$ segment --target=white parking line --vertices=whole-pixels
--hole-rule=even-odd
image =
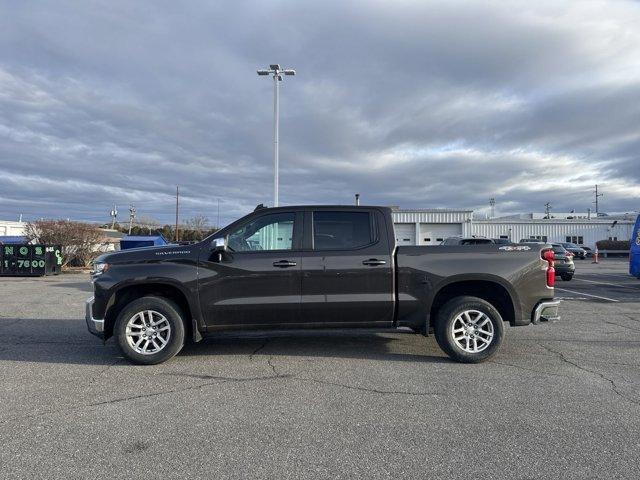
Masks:
[[[575,291],[558,287],[555,288],[558,290],[564,291],[580,295],[582,295],[595,298],[606,300],[612,302],[618,303],[619,301],[620,300],[613,299],[611,298],[594,295],[582,292]]]
[[[639,291],[639,289],[634,286],[617,284],[616,283],[588,280],[579,278],[575,278],[572,280],[586,282],[596,284],[606,285],[629,289],[637,291]]]

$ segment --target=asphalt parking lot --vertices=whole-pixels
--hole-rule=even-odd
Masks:
[[[0,478],[10,478],[360,478],[637,478],[640,453],[640,281],[627,276],[625,260],[608,260],[596,265],[579,260],[573,282],[558,281],[557,295],[564,298],[561,322],[509,329],[501,351],[490,362],[474,366],[452,363],[439,351],[433,338],[401,333],[321,332],[285,336],[220,338],[189,346],[171,362],[153,367],[132,366],[122,359],[112,340],[105,345],[87,333],[82,306],[91,289],[86,273],[34,279],[0,279]]]

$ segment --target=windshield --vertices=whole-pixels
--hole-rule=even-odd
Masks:
[[[554,244],[553,246],[552,244],[552,248],[555,254],[556,253],[563,254],[567,252],[565,248],[561,245]]]

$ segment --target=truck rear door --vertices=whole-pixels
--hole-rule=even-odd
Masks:
[[[357,208],[335,208],[327,207],[305,211],[303,250],[301,256],[302,292],[301,315],[302,322],[321,326],[361,326],[365,325],[380,326],[390,326],[393,320],[394,292],[393,260],[383,215],[375,209]]]

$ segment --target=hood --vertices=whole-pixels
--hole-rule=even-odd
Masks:
[[[200,248],[200,244],[192,244],[190,245],[167,245],[143,247],[129,249],[105,253],[100,255],[94,259],[94,263],[105,262],[111,264],[115,264],[142,261],[160,260],[164,258],[168,259],[184,257],[190,256]]]

